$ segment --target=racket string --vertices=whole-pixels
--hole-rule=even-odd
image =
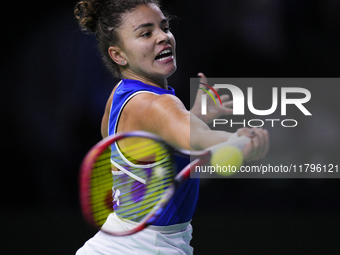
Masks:
[[[169,186],[171,186],[174,175],[174,164],[170,153],[164,145],[153,140],[149,139],[128,139],[124,138],[123,141],[119,141],[113,144],[97,157],[97,159],[93,166],[93,173],[91,185],[91,201],[93,209],[92,213],[94,218],[98,225],[102,225],[110,213],[114,212],[121,218],[136,222],[140,221],[155,207],[162,197]],[[126,174],[112,174],[111,171],[116,170],[111,162],[112,160],[121,167],[146,181],[145,185]]]

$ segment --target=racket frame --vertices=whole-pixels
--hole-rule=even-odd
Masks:
[[[84,218],[90,225],[108,234],[115,236],[125,236],[137,233],[153,223],[161,215],[162,211],[167,205],[179,186],[190,177],[190,173],[197,166],[209,163],[212,154],[212,150],[195,151],[191,151],[183,149],[177,149],[168,144],[158,136],[148,132],[142,131],[134,131],[130,132],[122,132],[106,137],[94,146],[86,155],[81,165],[79,181],[80,201],[81,210]],[[91,189],[91,179],[92,167],[95,162],[98,155],[105,151],[110,145],[119,140],[126,137],[143,137],[152,139],[159,142],[167,148],[171,154],[176,154],[193,160],[176,175],[172,183],[168,188],[156,206],[144,217],[142,221],[138,222],[134,228],[121,232],[108,231],[103,229],[97,224],[92,215],[92,209],[89,197],[89,192]]]
[[[151,133],[143,131],[133,131],[131,132],[122,132],[106,137],[94,146],[86,155],[80,167],[79,187],[80,197],[80,206],[84,219],[92,226],[96,228],[100,228],[92,216],[92,208],[89,196],[89,192],[91,189],[91,181],[92,167],[96,160],[97,156],[104,152],[110,145],[117,141],[126,137],[143,137],[152,139],[160,143],[166,147],[171,154],[177,154],[188,158],[190,157],[196,159],[185,167],[177,174],[172,183],[168,188],[156,206],[149,212],[147,216],[132,229],[122,232],[117,232],[100,229],[105,233],[116,236],[124,236],[133,234],[140,231],[153,223],[158,218],[162,211],[166,206],[177,189],[184,181],[190,177],[190,172],[198,165],[203,165],[209,162],[211,157],[211,152],[207,150],[205,151],[192,151],[181,149],[177,149],[168,144],[161,138]]]

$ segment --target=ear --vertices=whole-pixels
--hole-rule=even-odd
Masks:
[[[119,47],[115,46],[110,46],[108,50],[108,52],[112,60],[117,64],[121,66],[125,66],[127,63],[127,62],[124,56],[125,56],[121,49]]]

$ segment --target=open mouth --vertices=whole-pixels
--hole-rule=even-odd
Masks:
[[[157,55],[155,59],[157,61],[162,61],[166,60],[170,58],[172,58],[172,51],[171,49],[167,49],[165,50],[164,50]]]

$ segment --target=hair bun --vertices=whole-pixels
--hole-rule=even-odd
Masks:
[[[76,18],[77,18],[80,25],[83,29],[83,30],[87,30],[94,33],[96,30],[101,8],[104,1],[102,0],[84,0],[79,2],[76,6],[74,13]]]

